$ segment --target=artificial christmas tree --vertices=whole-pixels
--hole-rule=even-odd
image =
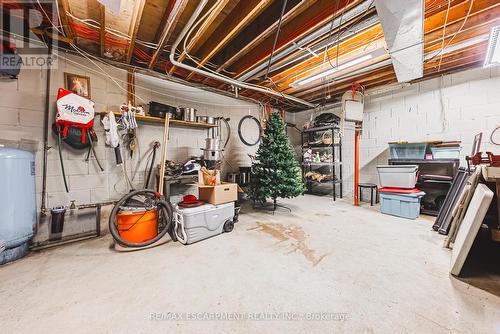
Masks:
[[[257,152],[255,161],[252,167],[250,186],[248,192],[249,198],[255,201],[263,203],[270,197],[273,201],[273,210],[276,210],[277,204],[277,198],[290,198],[295,197],[301,194],[306,190],[301,175],[301,170],[294,156],[294,152],[290,144],[289,139],[285,131],[285,124],[278,112],[273,112],[266,123],[266,127],[262,141]]]

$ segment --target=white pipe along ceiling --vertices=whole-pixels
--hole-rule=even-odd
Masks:
[[[175,59],[175,53],[176,49],[202,11],[208,0],[200,0],[199,4],[180,34],[175,41],[171,48],[169,58],[172,64],[175,66],[186,69],[190,71],[228,83],[235,86],[281,97],[308,107],[315,107],[316,105],[295,97],[273,90],[269,88],[245,83],[222,75],[218,73],[213,73],[182,63]]]
[[[423,24],[424,14],[424,0],[407,0],[403,1],[387,0],[375,0],[376,9],[381,22],[389,53],[391,57],[398,82],[405,82],[423,77],[423,64],[424,30]]]

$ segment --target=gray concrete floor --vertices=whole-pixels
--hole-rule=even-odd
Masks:
[[[500,298],[448,275],[450,252],[441,247],[443,238],[431,229],[432,219],[407,220],[380,214],[368,205],[356,208],[347,201],[332,203],[331,198],[307,196],[285,201],[293,211],[272,214],[245,210],[233,232],[216,237],[188,246],[170,242],[155,248],[135,252],[119,253],[112,249],[110,236],[32,254],[23,259],[0,268],[0,323],[2,333],[32,332],[53,333],[105,332],[276,333],[315,333],[334,332],[357,333],[500,333]],[[234,320],[201,320],[208,317],[228,317]],[[250,316],[254,320],[240,320]],[[281,316],[289,319],[274,319]]]

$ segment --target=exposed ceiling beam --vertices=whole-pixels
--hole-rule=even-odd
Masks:
[[[467,15],[469,8],[471,8],[469,15],[474,15],[484,11],[493,7],[498,4],[498,0],[474,0],[471,7],[470,1],[466,1],[468,0],[462,2],[451,7],[447,16],[446,12],[447,12],[446,8],[442,11],[425,19],[424,24],[425,34],[430,33],[436,30],[440,30],[441,32],[446,20],[446,24],[449,25],[459,21],[462,22]]]
[[[329,90],[333,93],[337,89],[338,85],[344,82],[352,83],[354,81],[358,81],[360,82],[366,80],[377,73],[385,70],[395,74],[392,66],[390,60],[381,58],[380,60],[364,67],[340,75],[325,82],[307,87],[295,88],[294,96],[300,96],[304,97],[312,92],[318,91],[322,91]]]
[[[229,16],[230,21],[226,25],[224,21],[214,32],[211,38],[207,41],[206,41],[202,47],[203,51],[201,55],[199,63],[197,66],[199,68],[204,65],[226,45],[231,40],[246,26],[270,4],[273,0],[245,0],[238,3]],[[187,77],[187,81],[194,76],[193,72]]]
[[[471,15],[464,24],[460,21],[451,24],[446,26],[446,34],[445,38],[449,38],[460,31],[460,34],[469,30],[473,31],[482,26],[493,24],[500,21],[500,3],[497,3],[489,9],[475,15]],[[432,42],[429,41],[434,41],[442,39],[442,31],[437,30],[426,34],[424,38],[425,42],[425,46]]]
[[[134,10],[131,21],[129,29],[130,42],[129,47],[127,53],[126,60],[125,60],[127,64],[130,64],[134,51],[135,47],[135,43],[141,20],[146,0],[136,0]]]
[[[373,86],[382,83],[396,81],[396,76],[392,67],[393,66],[387,66],[389,67],[382,68],[368,75],[363,75],[351,77],[338,82],[333,83],[331,86],[332,88],[330,92],[324,90],[317,90],[310,92],[304,96],[307,100],[317,102],[325,99],[326,96],[330,95],[330,98],[327,100],[334,100],[344,94],[344,92],[350,89],[353,81],[356,81],[366,87],[369,86]]]
[[[444,12],[446,11],[448,6],[448,1],[451,9],[452,6],[453,7],[458,4],[462,3],[465,0],[450,0],[452,1],[446,0],[426,0],[425,3],[425,16],[426,18],[434,15],[440,12]]]
[[[203,35],[205,35],[211,27],[211,26],[220,14],[227,4],[228,4],[229,0],[221,0],[216,2],[212,8],[211,7],[211,12],[196,31],[195,35],[194,35],[186,46],[186,49],[182,51],[178,59],[181,63],[186,57],[186,54],[191,54],[191,52],[196,52],[197,48],[195,47],[202,37],[207,37]],[[172,66],[169,71],[169,74],[171,74],[175,71],[176,67]]]
[[[323,48],[312,47],[318,53],[329,47],[328,37],[332,37],[334,31],[338,34],[341,28],[354,19],[364,16],[372,5],[369,1],[364,1],[363,3],[349,10],[342,10],[342,14],[336,16],[332,22],[327,22],[321,27],[300,38],[295,41],[288,40],[284,40],[282,47],[272,54],[272,65],[269,70],[274,70],[276,64],[286,58],[291,54],[296,53],[302,49],[315,44],[324,44]],[[269,53],[264,60],[242,75],[238,77],[240,80],[244,81],[254,77],[260,77],[265,76],[271,54]],[[330,45],[334,44],[336,38],[334,38]],[[344,34],[346,29],[343,30]]]
[[[74,39],[75,35],[71,27],[69,19],[66,13],[70,13],[70,9],[68,0],[59,0],[58,3],[58,9],[62,27],[66,37],[72,40]]]
[[[220,59],[216,59],[216,63],[221,64],[217,69],[217,73],[231,65],[237,60],[255,48],[262,41],[272,35],[275,31],[279,23],[279,19],[282,2],[276,1],[260,16],[254,21],[232,41],[224,49],[224,54],[220,54]],[[284,13],[282,20],[282,26],[287,24],[291,20],[302,13],[307,9],[316,4],[317,0],[303,0],[299,2],[297,0],[295,5],[289,1],[286,7],[292,7]],[[267,23],[272,22],[271,25]]]
[[[100,21],[100,32],[99,30],[100,36],[100,57],[104,57],[106,42],[105,38],[106,32],[106,26],[105,13],[106,11],[105,6],[99,3]]]
[[[355,6],[362,1],[342,0],[335,1],[329,0],[320,0],[301,15],[297,16],[287,24],[282,27],[279,34],[275,52],[278,53],[294,42],[310,34],[330,21],[334,13],[338,16],[344,11]],[[275,35],[273,34],[256,45],[257,52],[249,54],[228,69],[236,73],[235,77],[239,78],[247,72],[268,60],[272,50]]]
[[[161,28],[161,32],[158,39],[158,47],[154,52],[150,61],[148,65],[148,69],[153,69],[168,40],[173,32],[174,28],[186,6],[190,0],[174,0],[174,3],[166,14],[167,18]]]
[[[36,35],[43,39],[44,34],[47,34],[48,37],[52,39],[60,41],[68,44],[72,44],[74,41],[74,39],[71,39],[67,37],[61,35],[55,32],[46,32],[39,28],[31,28],[31,31]]]
[[[324,58],[335,65],[338,58],[359,49],[365,49],[376,44],[385,45],[382,37],[382,30],[380,24],[378,24],[367,29],[341,42],[338,46],[332,45],[327,52],[320,53],[318,57],[312,57],[290,68],[280,72],[272,76],[272,80],[277,84],[282,83],[282,82],[288,85],[302,74],[324,64]],[[307,76],[311,75],[310,72]]]

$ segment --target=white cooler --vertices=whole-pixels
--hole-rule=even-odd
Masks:
[[[210,237],[221,234],[224,230],[228,231],[232,230],[233,219],[235,211],[234,206],[234,202],[219,205],[205,204],[192,208],[183,208],[176,205],[174,214],[175,226],[174,230],[177,238],[182,244],[191,244]],[[226,224],[226,230],[224,227]]]

